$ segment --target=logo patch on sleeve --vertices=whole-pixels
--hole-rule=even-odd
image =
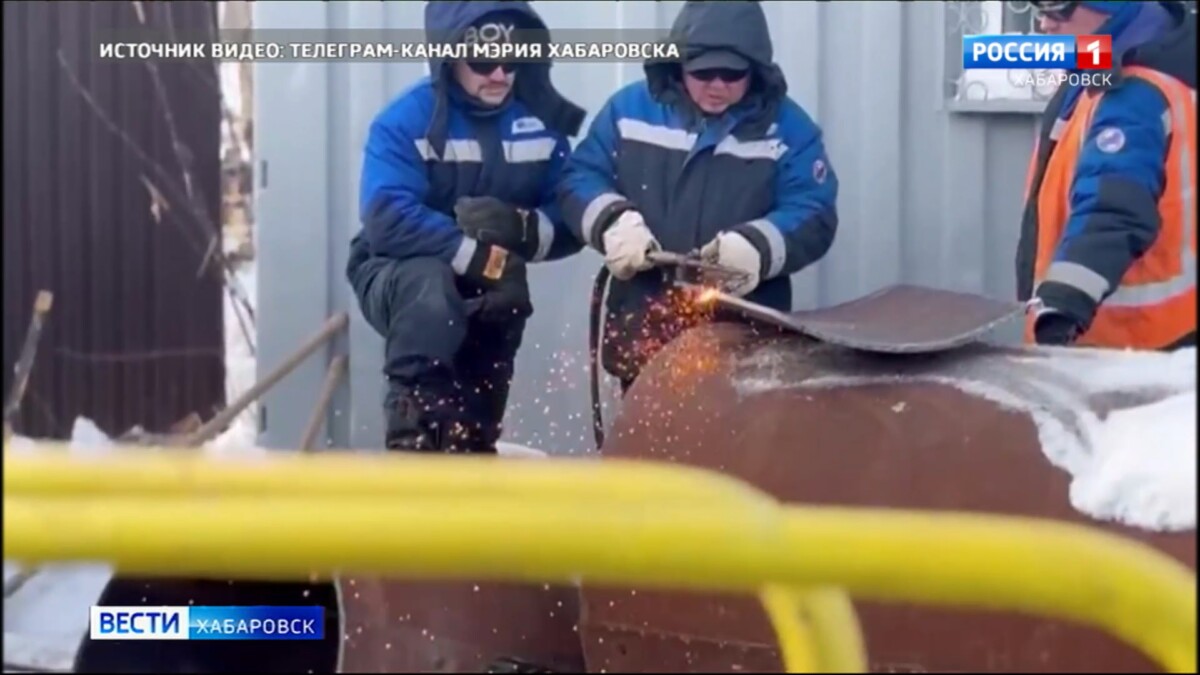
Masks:
[[[823,184],[827,178],[827,166],[823,159],[818,158],[813,162],[812,174],[815,181],[819,184]]]
[[[1124,146],[1126,142],[1126,137],[1124,133],[1120,128],[1114,127],[1107,127],[1098,132],[1096,139],[1096,145],[1102,152],[1109,153],[1115,153],[1121,150]]]

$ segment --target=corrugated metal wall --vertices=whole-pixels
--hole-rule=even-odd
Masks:
[[[947,63],[960,55],[958,41],[946,37],[942,2],[796,2],[764,2],[772,27],[776,58],[788,77],[791,95],[824,126],[833,164],[841,178],[841,227],[832,251],[822,263],[794,277],[798,309],[844,301],[900,281],[1009,297],[1015,292],[1012,271],[1026,155],[1032,145],[1034,120],[1029,114],[964,113],[947,110]],[[256,86],[260,160],[269,163],[270,177],[260,196],[260,374],[333,311],[350,308],[353,321],[347,345],[352,363],[350,382],[339,391],[330,421],[333,445],[380,446],[381,341],[359,317],[343,275],[349,237],[358,228],[355,201],[360,153],[368,124],[380,107],[426,69],[420,63],[259,64]],[[601,259],[589,252],[565,261],[537,266],[531,276],[536,310],[520,357],[508,420],[508,437],[555,453],[585,452],[591,447],[586,378],[586,318],[589,287]],[[334,3],[256,2],[256,27],[420,27],[424,3]],[[682,2],[602,2],[542,1],[535,3],[552,28],[669,27]],[[294,447],[319,385],[325,364],[314,358],[265,400],[271,414],[262,441],[272,447]],[[641,77],[640,64],[559,64],[554,69],[554,80],[565,94],[594,113],[619,86]]]
[[[221,281],[209,274],[198,276],[210,236],[184,213],[188,205],[176,191],[183,183],[164,114],[144,60],[99,60],[97,42],[114,39],[118,31],[140,25],[132,2],[4,2],[4,386],[7,391],[36,293],[45,288],[56,296],[16,430],[27,435],[65,437],[77,415],[90,417],[110,435],[138,425],[161,431],[193,410],[207,416],[224,401]],[[219,222],[219,91],[201,78],[216,74],[208,63],[161,63],[157,66],[208,222]],[[177,31],[195,30],[211,23],[215,5],[205,2],[144,3],[149,26],[166,26],[167,12]],[[171,206],[154,216],[149,185],[154,185]],[[72,72],[95,102],[89,105],[67,74]],[[102,117],[146,154],[140,158]],[[57,60],[60,48],[69,72]],[[161,166],[169,181],[151,165]]]

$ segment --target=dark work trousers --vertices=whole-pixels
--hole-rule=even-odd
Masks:
[[[466,299],[482,295],[482,288],[455,274],[448,264],[433,258],[417,258],[400,261],[374,256],[350,271],[349,277],[365,319],[386,340],[384,372],[391,386],[423,386],[445,393],[436,400],[420,402],[428,414],[457,419],[481,430],[471,444],[475,452],[492,452],[499,437],[514,370],[514,361],[525,331],[525,318],[500,323],[480,321],[468,315]]]

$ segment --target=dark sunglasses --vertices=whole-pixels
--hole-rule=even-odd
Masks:
[[[1061,22],[1069,20],[1081,3],[1077,1],[1035,1],[1031,3],[1037,15]]]
[[[490,75],[498,68],[502,69],[503,73],[506,75],[512,74],[517,68],[517,64],[492,61],[468,61],[467,65],[470,70],[479,75],[484,76]]]
[[[725,83],[732,83],[740,81],[747,76],[748,71],[725,68],[712,68],[692,71],[687,74],[703,82],[709,82],[718,79]]]

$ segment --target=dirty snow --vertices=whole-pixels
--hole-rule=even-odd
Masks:
[[[807,371],[787,362],[800,357],[785,348],[766,347],[738,362],[733,385],[742,396],[780,388],[808,388],[907,381],[940,382],[1030,415],[1036,425],[1045,458],[1071,475],[1070,500],[1075,509],[1091,517],[1154,531],[1195,529],[1197,504],[1196,349],[1187,349],[1172,353],[1042,348],[1017,353],[967,353],[931,364],[924,362],[877,362],[831,363],[826,374],[799,382],[789,381],[787,374]],[[1123,399],[1106,415],[1103,400]],[[894,411],[901,415],[904,402],[898,402]]]

